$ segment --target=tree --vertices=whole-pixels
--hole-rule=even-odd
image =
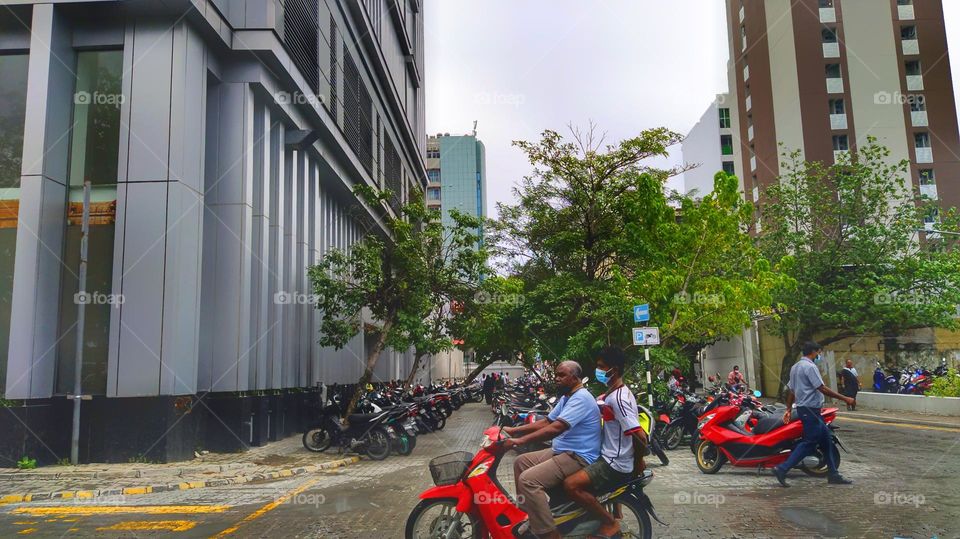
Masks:
[[[759,247],[789,278],[774,290],[771,311],[776,315],[773,330],[782,337],[786,351],[780,369],[781,394],[804,341],[815,339],[824,346],[861,334],[896,335],[908,329],[927,327],[957,328],[957,306],[960,302],[960,262],[954,236],[923,234],[923,216],[934,211],[929,202],[915,195],[910,188],[909,161],[890,164],[890,152],[871,138],[865,146],[833,165],[803,161],[798,151],[784,156],[783,173],[778,182],[766,190],[762,202],[762,233],[759,237]],[[941,224],[956,231],[955,222]]]
[[[654,351],[654,360],[665,366],[676,364],[677,358],[714,341],[740,333],[750,323],[751,313],[770,303],[769,292],[777,276],[761,258],[745,232],[754,210],[738,194],[736,178],[718,173],[715,193],[698,200],[664,193],[666,180],[684,169],[658,169],[647,164],[650,158],[666,156],[669,148],[683,137],[666,129],[653,129],[614,145],[603,146],[592,127],[585,134],[573,129],[574,142],[565,142],[557,132],[545,131],[539,143],[517,142],[536,169],[514,190],[518,204],[499,206],[501,218],[494,229],[499,254],[507,257],[510,272],[525,283],[525,330],[531,334],[545,358],[589,358],[596,349],[609,344],[627,347],[631,342],[632,306],[638,303],[651,303],[651,325],[661,326],[664,347]]]
[[[444,332],[443,306],[469,292],[471,284],[479,281],[485,258],[484,250],[476,248],[476,237],[468,229],[477,223],[457,214],[454,226],[447,230],[441,225],[438,212],[426,208],[422,198],[415,193],[396,216],[383,212],[389,236],[370,233],[348,250],[334,250],[326,254],[320,263],[308,270],[317,305],[321,313],[320,344],[340,349],[362,329],[371,329],[376,338],[368,349],[362,376],[347,408],[347,414],[351,414],[366,385],[371,379],[380,354],[387,346],[396,350],[415,349],[418,354],[436,353],[452,345]],[[355,192],[372,208],[385,210],[393,195],[389,191],[379,192],[360,185]],[[364,323],[365,318],[374,322]]]

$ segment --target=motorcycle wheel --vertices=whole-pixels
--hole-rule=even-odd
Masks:
[[[802,471],[807,474],[814,477],[826,477],[829,471],[824,457],[820,449],[818,448],[815,454],[802,460],[799,466]],[[840,463],[840,452],[835,446],[831,449],[834,451],[837,466],[839,467]],[[815,465],[807,465],[807,459],[815,459],[816,463]]]
[[[302,442],[305,448],[310,451],[319,453],[323,452],[331,446],[332,442],[332,438],[325,428],[318,426],[305,431],[302,437]]]
[[[386,430],[382,427],[375,427],[367,434],[366,445],[366,453],[369,458],[378,461],[383,460],[389,456],[391,449],[391,445],[390,438]]]
[[[696,453],[696,463],[701,472],[707,474],[715,474],[722,466],[726,460],[725,455],[709,441],[703,440],[698,445]]]
[[[684,432],[678,423],[673,423],[666,428],[663,435],[662,446],[667,450],[673,450],[680,446]]]
[[[446,418],[441,415],[438,414],[437,418],[434,420],[434,424],[433,427],[437,430],[441,430],[445,427],[446,419]]]
[[[456,511],[457,499],[430,499],[422,501],[416,506],[408,517],[405,529],[405,539],[439,539],[443,538],[462,539],[479,539],[485,535],[481,530],[482,526],[470,515]]]
[[[604,505],[605,509],[617,518],[621,526],[621,532],[623,537],[633,537],[647,539],[652,539],[652,523],[646,508],[641,505],[637,500],[631,497],[624,497],[622,503],[608,503]],[[633,513],[631,515],[624,513]]]
[[[700,441],[699,436],[699,431],[695,431],[691,436],[690,445],[690,449],[691,453],[695,455],[697,447]]]
[[[655,437],[651,442],[650,447],[651,451],[660,459],[661,465],[665,466],[669,464],[669,459],[662,449],[659,443]]]

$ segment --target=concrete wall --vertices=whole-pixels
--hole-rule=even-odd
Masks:
[[[857,395],[857,409],[864,409],[911,412],[947,416],[960,416],[960,398],[950,397],[934,397],[914,395],[905,395],[862,392]]]

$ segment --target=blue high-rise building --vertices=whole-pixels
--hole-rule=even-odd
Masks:
[[[442,221],[445,226],[451,224],[450,210],[455,209],[467,214],[485,218],[487,214],[485,198],[486,194],[485,150],[482,142],[474,135],[454,136],[443,134],[427,139],[427,171],[429,183],[427,189],[427,205],[442,210]]]

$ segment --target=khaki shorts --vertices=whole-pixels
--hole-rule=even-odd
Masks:
[[[584,469],[590,479],[593,488],[596,493],[602,493],[610,490],[629,481],[633,478],[633,474],[629,473],[621,472],[612,468],[601,456],[593,463],[588,466]]]

